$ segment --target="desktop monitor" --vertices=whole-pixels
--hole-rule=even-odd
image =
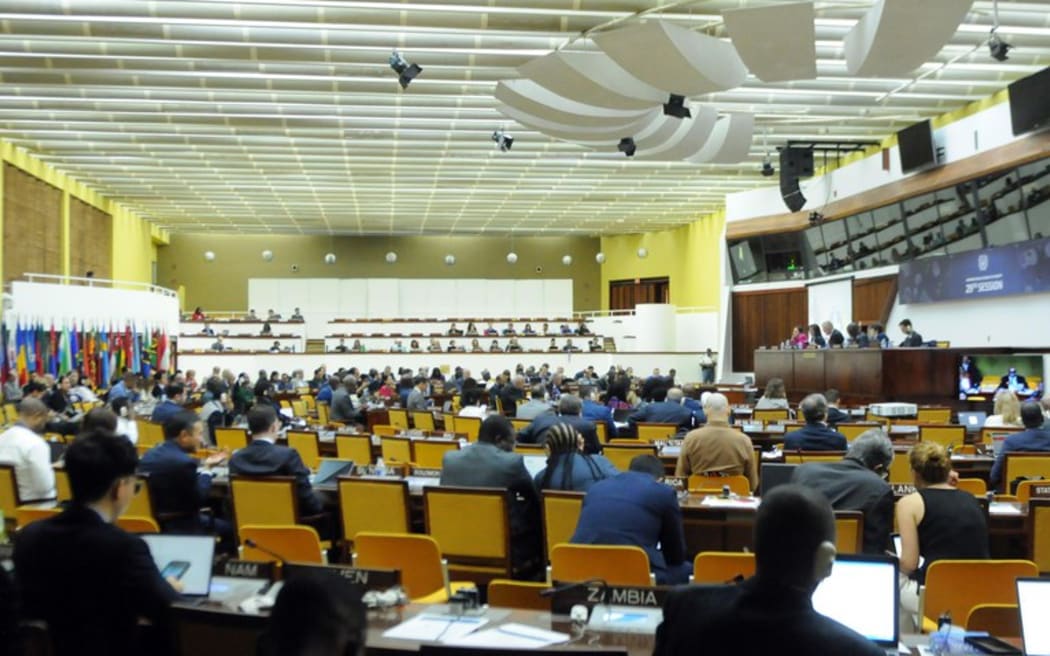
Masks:
[[[182,594],[189,596],[207,596],[210,588],[215,544],[215,538],[210,536],[145,534],[141,536],[146,543],[157,567],[163,577],[172,577],[180,581],[183,587]]]
[[[1050,656],[1050,625],[1047,621],[1047,612],[1050,607],[1050,579],[1020,578],[1017,581],[1017,592],[1022,631],[1024,653],[1028,656]]]
[[[813,606],[816,611],[854,630],[884,648],[895,648],[899,641],[899,584],[898,577],[899,565],[897,559],[890,556],[852,555],[837,555],[831,575],[820,583],[812,597]]]

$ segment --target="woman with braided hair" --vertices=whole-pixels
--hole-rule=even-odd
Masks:
[[[544,445],[547,456],[546,468],[537,473],[534,480],[539,490],[549,489],[586,492],[593,483],[620,473],[611,462],[602,455],[590,455],[583,453],[584,440],[581,434],[569,423],[557,423],[545,433]]]

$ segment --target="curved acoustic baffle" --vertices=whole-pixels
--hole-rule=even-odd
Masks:
[[[638,79],[626,71],[605,54],[600,52],[574,52],[556,51],[547,55],[533,59],[518,68],[520,75],[564,98],[595,107],[623,110],[649,109],[666,101],[668,94]]]
[[[744,82],[747,76],[747,69],[731,42],[704,35],[665,21],[651,20],[646,22],[593,35],[592,40],[613,60],[633,76],[670,94],[692,96],[735,88]]]
[[[719,118],[708,140],[696,155],[686,158],[688,162],[699,163],[733,163],[741,161],[747,158],[753,138],[755,117],[749,113],[730,113]]]
[[[817,78],[815,22],[814,2],[798,2],[776,5],[723,11],[724,22],[735,49],[750,72],[765,83],[813,79]]]
[[[496,106],[497,111],[526,127],[537,131],[557,139],[595,148],[614,146],[621,138],[645,132],[654,122],[665,120],[658,109],[652,109],[642,117],[622,126],[596,127],[580,127],[557,123],[534,116],[515,107],[499,102]]]
[[[926,62],[932,60],[955,33],[973,4],[972,0],[878,0],[844,38],[844,49],[849,75],[875,77],[888,77],[905,75]]]
[[[589,127],[615,127],[629,124],[650,112],[652,108],[629,110],[613,110],[583,104],[562,97],[530,80],[521,79],[499,81],[493,95],[499,101],[537,118],[568,126]]]
[[[651,146],[643,141],[635,140],[638,147],[636,157],[643,158],[648,160],[679,161],[698,154],[708,141],[718,120],[717,110],[709,106],[691,105],[692,118],[688,120],[675,120],[671,125],[677,128],[673,134],[661,144]]]

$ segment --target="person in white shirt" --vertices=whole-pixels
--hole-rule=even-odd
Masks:
[[[457,416],[464,417],[476,417],[483,420],[489,415],[489,410],[487,406],[482,400],[481,389],[477,387],[470,387],[463,390],[462,394],[463,406]]]
[[[138,438],[133,406],[127,397],[121,397],[111,402],[110,406],[117,418],[116,434],[125,436],[133,445],[137,443]]]
[[[20,501],[24,503],[56,498],[55,477],[51,462],[51,449],[42,436],[49,417],[48,407],[40,400],[32,398],[25,398],[19,404],[19,421],[0,435],[0,462],[13,465],[18,485]]]
[[[1012,427],[1023,427],[1020,415],[1021,404],[1014,392],[1007,389],[1001,389],[995,393],[993,415],[987,417],[984,426],[989,428]]]

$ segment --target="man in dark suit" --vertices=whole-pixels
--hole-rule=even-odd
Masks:
[[[183,411],[183,404],[185,401],[185,387],[180,383],[173,383],[166,386],[164,390],[165,400],[158,404],[154,409],[150,419],[153,423],[158,423],[163,424],[171,417]]]
[[[532,479],[524,465],[523,456],[513,453],[515,441],[514,430],[509,419],[501,415],[491,415],[482,422],[476,443],[458,451],[448,451],[443,457],[440,485],[469,487],[490,487],[506,489],[513,493],[510,510],[511,556],[516,578],[531,579],[542,569],[541,555],[542,549],[540,527],[540,501]]]
[[[1007,493],[1012,493],[1011,485],[1013,481],[1003,481],[1006,454],[1010,452],[1041,452],[1050,451],[1050,431],[1043,429],[1044,416],[1040,404],[1035,402],[1025,402],[1021,408],[1021,420],[1026,430],[1008,435],[993,465],[989,478],[990,488],[1002,489]]]
[[[665,474],[662,462],[653,455],[640,455],[631,460],[629,471],[600,481],[591,486],[584,499],[575,532],[570,541],[574,544],[609,545],[633,545],[644,549],[649,556],[650,566],[658,584],[670,585],[687,583],[693,565],[686,557],[681,511],[675,490],[657,480]]]
[[[1006,375],[1001,377],[998,389],[1004,389],[1014,391],[1024,390],[1028,389],[1028,384],[1025,376],[1019,375],[1014,367],[1010,367]]]
[[[160,517],[163,531],[175,533],[206,533],[220,536],[220,551],[235,555],[237,548],[232,525],[227,521],[200,513],[200,508],[208,504],[214,473],[212,468],[223,463],[229,455],[224,452],[211,456],[203,462],[204,471],[198,472],[201,463],[190,455],[203,446],[203,423],[197,414],[187,410],[182,410],[164,422],[165,441],[149,450],[139,462],[139,472],[146,474],[155,510]]]
[[[610,439],[617,437],[617,429],[613,417],[612,410],[607,406],[599,402],[599,391],[597,387],[586,387],[581,391],[583,398],[581,416],[585,419],[597,424],[604,423],[606,427],[607,438]]]
[[[518,401],[525,399],[525,390],[526,380],[524,376],[519,374],[515,376],[499,390],[499,397],[504,415],[516,412]]]
[[[923,346],[924,342],[921,334],[917,333],[914,329],[910,320],[908,319],[904,319],[899,322],[899,327],[905,336],[905,339],[898,345],[901,347],[919,347]]]
[[[843,348],[845,341],[845,336],[837,329],[833,325],[830,321],[825,321],[821,323],[821,328],[826,338],[826,343],[828,348]]]
[[[229,469],[231,475],[252,476],[295,476],[300,514],[305,515],[319,515],[323,509],[321,501],[313,492],[309,478],[311,473],[295,450],[284,446],[279,446],[275,444],[280,428],[279,419],[271,406],[257,406],[248,411],[247,418],[252,439],[248,446],[238,451],[230,458]]]
[[[827,389],[824,394],[827,405],[827,416],[826,421],[828,425],[833,427],[841,423],[847,423],[853,420],[851,416],[837,407],[840,396],[837,389]]]
[[[637,435],[637,423],[671,423],[677,425],[679,434],[688,431],[695,425],[694,413],[682,403],[684,392],[679,388],[668,388],[658,387],[652,393],[653,402],[643,406],[629,415],[628,420],[632,434]]]
[[[893,524],[894,508],[895,501],[892,489],[884,478],[888,473],[894,454],[891,440],[882,429],[876,428],[863,433],[853,441],[844,459],[838,462],[816,462],[803,464],[793,471],[791,482],[821,491],[828,498],[834,510],[854,510],[864,513],[864,529],[863,552],[876,555],[882,554],[891,547],[889,539]]]
[[[527,426],[518,433],[518,441],[527,444],[543,444],[547,431],[557,423],[567,423],[577,430],[584,438],[584,453],[591,454],[601,453],[602,449],[594,423],[581,417],[582,403],[578,397],[570,394],[565,394],[558,400],[558,414],[548,414],[538,416]]]
[[[786,434],[784,438],[784,451],[845,451],[847,447],[847,441],[845,436],[829,428],[825,422],[827,415],[827,402],[824,396],[820,394],[809,394],[800,404],[800,409],[806,422],[804,427]]]
[[[835,555],[835,525],[831,505],[820,492],[795,485],[782,485],[765,496],[756,516],[753,539],[756,561],[756,576],[739,584],[688,586],[671,591],[665,601],[663,620],[657,631],[654,656],[693,656],[701,645],[705,654],[775,654],[789,656],[816,654],[835,654],[839,656],[881,656],[884,651],[857,633],[818,613],[812,607],[811,596],[821,580],[830,574]]]
[[[23,618],[46,621],[56,656],[129,656],[147,653],[163,654],[170,605],[177,597],[176,589],[161,577],[144,540],[113,525],[117,517],[125,511],[135,494],[137,457],[134,446],[122,437],[100,430],[80,435],[65,452],[65,467],[71,484],[72,502],[60,515],[28,525],[17,534],[14,559],[23,602]],[[141,617],[153,623],[152,631],[140,633],[137,620]]]

